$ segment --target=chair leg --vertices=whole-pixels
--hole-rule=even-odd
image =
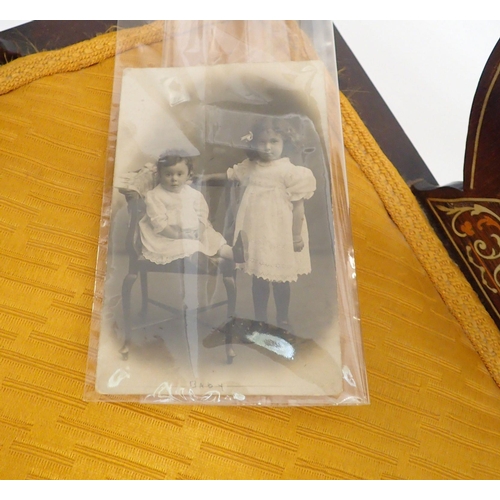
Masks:
[[[131,336],[132,327],[131,326],[131,294],[132,288],[134,284],[137,279],[137,274],[128,274],[125,278],[123,282],[122,289],[122,300],[124,320],[125,339],[122,347],[119,352],[122,356],[123,360],[128,360],[129,347]]]
[[[235,313],[236,305],[236,274],[234,267],[231,269],[224,270],[223,279],[224,285],[226,289],[228,303],[227,310],[227,314],[228,318],[234,317]],[[236,355],[232,345],[232,334],[230,328],[226,334],[225,343],[226,349],[227,364],[232,364],[233,360]]]
[[[199,339],[198,322],[198,317],[196,309],[190,309],[185,306],[184,316],[186,337],[189,357],[191,367],[194,378],[197,379],[199,375],[199,347],[198,343]]]
[[[230,318],[235,315],[236,303],[236,287],[235,280],[234,276],[223,276],[223,282],[226,290],[227,296],[227,317]]]
[[[141,313],[140,313],[142,318],[145,318],[147,313],[148,307],[148,279],[147,272],[142,270],[141,269],[140,274],[141,292],[142,300]]]
[[[225,343],[226,352],[227,364],[232,364],[236,354],[233,348],[232,343],[232,335],[233,334],[230,333],[226,334]]]

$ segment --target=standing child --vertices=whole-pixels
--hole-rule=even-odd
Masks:
[[[141,237],[144,257],[149,260],[158,264],[166,264],[175,260],[188,257],[200,252],[208,256],[218,255],[226,259],[232,259],[232,250],[222,235],[214,230],[208,219],[209,211],[205,198],[201,193],[187,184],[192,175],[193,166],[191,158],[180,156],[174,152],[161,155],[157,163],[157,172],[159,183],[155,188],[147,192],[145,198],[146,214],[140,222]]]
[[[316,188],[316,179],[308,168],[294,165],[283,153],[285,144],[291,140],[291,134],[279,119],[266,118],[257,122],[248,135],[249,146],[248,159],[227,170],[228,178],[239,182],[245,189],[236,217],[235,228],[235,242],[241,233],[245,241],[245,261],[236,266],[253,277],[252,292],[256,320],[267,322],[267,308],[272,285],[277,314],[277,325],[286,329],[290,328],[289,321],[290,283],[297,281],[299,275],[311,273],[308,233],[304,210],[304,201],[312,196]]]

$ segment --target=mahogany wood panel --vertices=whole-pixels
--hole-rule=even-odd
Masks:
[[[451,186],[419,191],[413,190],[425,208],[435,229],[473,286],[496,323],[500,328],[500,77],[500,40],[488,60],[479,82],[471,110],[465,156],[463,185]]]

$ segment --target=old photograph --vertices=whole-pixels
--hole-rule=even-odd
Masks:
[[[110,223],[97,356],[96,392],[116,396],[134,395],[160,402],[236,402],[268,397],[272,401],[340,395],[343,383],[336,254],[337,240],[332,212],[332,180],[323,64],[315,61],[272,64],[231,64],[201,67],[126,69],[123,75],[119,105],[112,197],[108,206]]]

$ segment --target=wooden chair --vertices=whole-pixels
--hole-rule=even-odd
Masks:
[[[139,276],[141,288],[141,301],[140,316],[146,319],[149,303],[175,314],[173,320],[183,316],[186,321],[197,321],[197,313],[227,305],[227,318],[234,317],[236,301],[235,270],[233,263],[218,257],[208,257],[201,254],[197,264],[190,259],[180,259],[164,265],[157,264],[146,259],[142,254],[142,247],[139,223],[145,213],[145,205],[143,197],[137,193],[126,192],[129,214],[129,225],[126,237],[126,248],[129,260],[129,269],[122,286],[122,298],[124,322],[125,340],[120,352],[124,360],[128,359],[130,345],[133,329],[132,325],[133,307],[131,296],[133,287]],[[167,304],[158,302],[149,297],[148,288],[148,276],[149,272],[173,273],[177,274],[222,275],[227,296],[226,300],[204,306],[191,309],[185,305],[180,309]],[[231,335],[229,333],[226,337],[226,354],[228,364],[232,363],[235,354],[232,345]],[[188,339],[191,362],[194,366],[197,361],[197,339]],[[225,231],[228,241],[232,241],[231,228],[232,224],[231,217],[226,217]],[[194,183],[192,187],[199,189],[203,186],[225,186],[225,182]],[[231,189],[229,185],[225,187],[227,205],[231,206]],[[184,295],[185,290],[178,290]]]

